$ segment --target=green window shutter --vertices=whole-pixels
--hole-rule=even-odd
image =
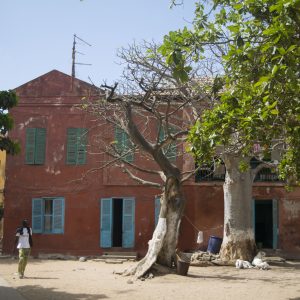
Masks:
[[[161,206],[160,200],[161,200],[159,196],[155,197],[155,228],[158,222],[160,212]]]
[[[35,150],[35,135],[36,131],[35,128],[27,128],[26,131],[26,145],[25,150],[26,148],[25,160],[26,164],[34,164]]]
[[[86,163],[86,155],[87,133],[87,129],[83,128],[68,128],[67,131],[67,154],[66,163],[72,165],[80,164],[81,165]]]
[[[278,245],[278,203],[277,199],[273,199],[272,202],[272,210],[273,228],[273,249],[277,249]]]
[[[77,142],[77,129],[75,128],[68,128],[67,131],[67,154],[66,163],[69,164],[73,165],[76,164]]]
[[[101,199],[101,207],[100,228],[100,247],[104,248],[108,248],[112,247],[112,227],[113,223],[112,215],[113,211],[112,204],[112,198],[105,198]]]
[[[53,228],[52,232],[55,233],[64,233],[64,198],[56,198],[54,199],[53,200],[53,224],[52,228]]]
[[[33,233],[42,233],[43,229],[43,199],[41,198],[33,198],[32,201],[32,227]]]
[[[135,199],[131,198],[124,198],[123,201],[123,219],[122,223],[123,227],[122,240],[122,247],[125,248],[130,248],[134,247],[135,226]]]
[[[134,160],[134,155],[133,148],[134,148],[132,143],[128,135],[124,131],[124,137],[125,151],[127,152],[129,149],[130,151],[125,157],[125,161],[129,162],[133,162]]]
[[[117,151],[121,154],[128,151],[133,149],[133,146],[128,135],[125,131],[118,127],[116,127],[115,130],[115,137],[116,147]],[[129,162],[133,162],[134,158],[134,154],[133,152],[129,152],[124,158],[125,161]]]
[[[171,143],[163,148],[163,150],[167,158],[171,161],[176,161],[177,152],[177,148],[175,143]],[[165,133],[163,129],[161,128],[160,127],[159,134],[159,141],[161,141],[165,139]],[[174,129],[171,128],[171,133],[174,133]]]
[[[45,156],[46,134],[46,129],[44,128],[27,128],[26,131],[26,149],[25,160],[26,164],[44,164],[45,160]]]
[[[35,164],[44,164],[45,160],[46,138],[46,129],[44,128],[36,128],[35,141]]]
[[[78,128],[77,131],[77,164],[82,165],[86,163],[86,154],[87,136],[87,129],[83,128]]]
[[[118,127],[116,127],[115,130],[115,140],[116,144],[115,144],[117,151],[121,153],[124,149],[123,138],[123,130]]]

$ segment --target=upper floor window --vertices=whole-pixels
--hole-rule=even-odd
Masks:
[[[222,162],[216,165],[212,162],[211,164],[206,164],[201,166],[197,171],[195,175],[195,182],[212,181],[225,181],[225,175],[226,171],[224,163]],[[261,169],[256,175],[254,180],[255,182],[260,181],[270,182],[279,181],[278,173],[277,170],[269,167],[265,167]],[[254,156],[250,161],[250,168],[255,169],[259,165],[264,162],[268,162],[268,159],[261,160],[257,160]],[[197,169],[197,163],[195,167]]]
[[[40,165],[45,163],[45,156],[46,134],[46,129],[44,128],[27,128],[26,131],[26,151],[25,160],[26,164]]]
[[[198,168],[198,169],[195,175],[195,182],[212,181],[224,181],[225,177],[225,172],[226,172],[224,163],[222,162],[219,164],[215,165],[213,161],[212,160],[211,164],[206,164],[202,165],[199,169],[197,163],[194,168]]]
[[[177,151],[176,143],[171,143],[169,144],[163,148],[163,151],[166,157],[171,161],[176,161]],[[166,135],[163,129],[161,128],[160,127],[159,134],[159,141],[161,141],[165,139]],[[175,130],[172,128],[170,129],[171,133],[174,133]]]
[[[66,163],[70,165],[82,165],[86,163],[86,156],[87,134],[87,129],[83,128],[68,128],[67,131],[67,152]]]
[[[32,199],[32,228],[34,233],[43,233],[56,234],[60,234],[64,233],[64,198],[45,197],[41,198],[36,198]]]
[[[134,158],[133,145],[127,133],[122,129],[118,127],[116,127],[115,130],[115,134],[116,150],[118,151],[119,155],[123,155],[124,153],[124,157],[123,159],[128,162],[133,162]]]

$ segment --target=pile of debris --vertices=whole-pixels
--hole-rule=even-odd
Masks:
[[[208,252],[200,251],[196,251],[198,252],[193,253],[191,257],[190,264],[194,266],[207,266],[216,265],[220,258],[219,254],[215,254]]]

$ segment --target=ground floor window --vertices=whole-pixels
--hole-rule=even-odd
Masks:
[[[43,197],[39,198],[32,198],[32,227],[33,233],[61,234],[64,233],[64,213],[65,215],[64,209],[65,205],[64,204],[65,200],[61,197]]]

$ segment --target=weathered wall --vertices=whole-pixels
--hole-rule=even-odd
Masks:
[[[7,158],[4,236],[4,251],[9,254],[13,245],[15,229],[23,218],[31,219],[32,197],[65,197],[65,234],[34,234],[34,242],[33,255],[39,252],[50,253],[59,253],[79,255],[99,255],[108,249],[100,249],[100,199],[107,197],[134,197],[136,201],[135,212],[135,247],[130,251],[137,251],[141,257],[145,254],[154,229],[155,197],[161,192],[156,189],[148,188],[137,185],[117,168],[101,169],[92,173],[87,172],[92,168],[98,166],[98,161],[107,159],[100,155],[87,155],[87,165],[78,166],[66,165],[66,127],[81,127],[92,128],[95,124],[93,118],[89,117],[73,105],[80,103],[82,97],[88,95],[90,86],[85,83],[78,81],[73,82],[73,90],[71,78],[57,71],[53,71],[17,89],[21,97],[19,106],[11,110],[15,121],[15,128],[11,133],[11,137],[19,139],[22,147],[21,155]],[[222,237],[223,233],[223,188],[221,182],[207,183],[195,183],[191,180],[184,185],[184,193],[187,201],[184,215],[179,235],[179,243],[178,247],[182,250],[206,249],[210,235]],[[287,193],[281,184],[266,184],[256,183],[253,189],[253,199],[278,199],[279,213],[279,248],[289,251],[299,251],[300,231],[300,193],[298,189],[291,193]],[[25,137],[26,127],[40,127],[47,127],[46,161],[44,165],[25,165]],[[186,156],[179,164],[184,163],[185,171],[194,166],[193,162]],[[196,244],[198,230],[204,231],[204,242],[200,245]],[[145,168],[150,167],[151,163],[145,158],[135,157],[143,162]],[[92,130],[88,133],[90,139],[97,133]],[[128,249],[114,249],[119,251]],[[93,147],[88,150],[94,151]]]

